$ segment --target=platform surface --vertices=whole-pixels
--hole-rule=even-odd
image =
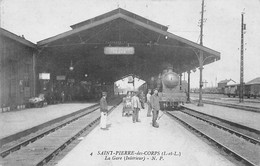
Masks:
[[[253,112],[231,108],[220,106],[213,105],[209,104],[204,104],[204,106],[200,107],[195,104],[197,103],[189,103],[191,104],[186,104],[183,106],[209,115],[211,115],[220,118],[236,123],[253,128],[253,129],[260,130],[260,113],[256,112]]]
[[[184,128],[167,115],[163,115],[159,121],[160,128],[153,128],[151,125],[151,117],[146,117],[146,110],[141,110],[140,115],[141,123],[133,123],[131,117],[122,117],[121,113],[122,109],[122,105],[120,105],[108,117],[109,130],[101,130],[98,125],[92,132],[82,139],[80,143],[61,160],[56,164],[59,166],[72,166],[70,165],[84,166],[88,165],[93,166],[153,166],[157,165],[164,166],[221,166],[235,165],[232,163],[217,152],[204,142]],[[133,151],[133,155],[120,155],[118,151]],[[126,156],[130,157],[132,160],[124,160]],[[137,158],[146,160],[143,161],[139,160]],[[165,152],[167,155],[161,155]],[[146,153],[141,155],[140,153]]]
[[[3,113],[0,114],[0,138],[2,138],[16,133],[33,127],[44,123],[59,117],[75,112],[79,110],[90,106],[94,104],[95,103],[66,103],[64,104],[48,105],[44,107],[40,108],[32,108],[23,110],[7,112]]]

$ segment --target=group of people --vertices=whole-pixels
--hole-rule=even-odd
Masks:
[[[160,108],[159,100],[158,91],[157,89],[154,89],[153,95],[151,89],[149,89],[147,95],[146,94],[146,99],[148,107],[147,112],[147,117],[151,117],[152,115],[152,126],[156,128],[160,127],[159,126],[159,124],[157,122],[158,117]],[[145,109],[144,107],[145,97],[143,93],[141,92],[139,96],[137,91],[133,92],[133,96],[132,97],[130,93],[127,94],[126,98],[131,99],[132,117],[132,119],[133,123],[137,122],[141,122],[139,118],[139,113],[141,109]],[[107,130],[106,125],[108,111],[106,99],[106,95],[107,96],[105,92],[102,93],[102,97],[100,100],[101,121],[100,124],[101,129]]]

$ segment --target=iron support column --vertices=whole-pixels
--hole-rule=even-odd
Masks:
[[[186,73],[188,73],[188,85],[187,89],[188,87],[187,92],[187,103],[190,103],[190,72],[191,74],[190,70]]]
[[[1,68],[0,71],[1,69],[0,75],[0,79],[1,77],[0,82],[0,110],[1,108],[0,112],[2,112],[3,100],[2,102],[3,88],[2,84],[3,80],[3,77],[2,72],[3,74],[2,68],[2,64],[0,67]]]
[[[36,69],[36,52],[33,52],[33,60],[32,58],[33,62],[33,68],[32,66],[33,74],[33,96],[36,96],[36,91],[37,87],[36,82],[37,82]]]
[[[199,58],[199,62],[200,68],[199,66],[200,74],[200,80],[199,85],[200,83],[199,88],[199,99],[198,106],[203,106],[202,99],[202,89],[203,85],[202,78],[203,64],[203,53],[200,49]]]
[[[0,112],[2,112],[3,101],[2,100],[3,91],[3,87],[2,84],[3,86],[3,81],[5,78],[4,77],[4,73],[3,75],[4,71],[5,73],[2,61],[2,56],[0,56],[0,79],[1,77],[0,82],[0,110],[1,108]],[[2,43],[0,40],[1,44],[0,42],[1,45],[0,46],[1,50],[0,53],[1,55],[1,51],[4,49],[2,47],[1,49]]]
[[[133,87],[134,91],[136,91],[135,86],[135,76],[134,75],[132,76],[133,80]]]
[[[180,73],[180,90],[182,90],[182,73]]]

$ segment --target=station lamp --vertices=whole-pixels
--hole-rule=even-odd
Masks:
[[[75,70],[74,69],[72,62],[72,59],[70,65],[69,70],[71,71]]]

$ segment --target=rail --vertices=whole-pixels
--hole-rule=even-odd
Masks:
[[[247,140],[248,137],[243,134],[240,133],[233,130],[230,130],[220,125],[210,122],[206,120],[208,122],[205,122],[203,118],[193,117],[195,116],[188,114],[187,114],[182,111],[176,111],[174,112],[167,112],[167,116],[168,115],[174,118],[186,126],[200,135],[215,143],[217,146],[226,152],[227,152],[233,155],[230,156],[234,156],[237,160],[238,159],[243,163],[246,165],[250,165],[255,166],[259,164],[259,161],[255,161],[258,159],[251,158],[248,156],[243,155],[245,154],[241,154],[241,151],[240,151],[235,148],[231,146],[226,146],[227,142],[222,143],[224,142],[218,137],[213,135],[209,132],[206,130],[212,130],[215,128],[210,128],[204,125],[198,125],[199,123],[198,124],[194,123],[195,119],[197,119],[197,121],[201,121],[203,119],[203,122],[209,124],[214,127],[218,126],[219,129],[219,127],[225,131],[222,132],[228,131],[231,135],[235,134],[240,136]],[[254,142],[254,144],[248,145],[253,146],[257,149],[259,149],[259,140],[257,140],[249,138],[250,139],[250,143]],[[203,130],[203,128],[203,127],[208,129]],[[238,141],[239,140],[241,139],[237,137]],[[224,139],[229,139],[227,138],[221,138]],[[198,126],[203,126],[202,128]],[[217,131],[212,131],[213,133]],[[233,138],[233,136],[229,138]]]
[[[29,165],[43,165],[49,161],[55,156],[61,152],[62,150],[83,133],[88,130],[94,126],[99,122],[100,118],[100,113],[95,111],[100,107],[96,105],[87,110],[87,111],[47,131],[24,141],[13,146],[1,152],[1,154],[4,163],[7,163],[7,165],[22,165],[20,164]],[[109,109],[109,113],[117,107],[121,102],[121,101]],[[47,150],[47,153],[43,153],[42,155],[36,154],[43,150]],[[23,156],[23,163],[20,161],[15,159],[21,157],[19,156]],[[32,148],[35,153],[30,152],[28,156],[24,151],[31,151]],[[55,144],[55,139],[56,137],[58,141],[58,145]],[[84,123],[86,121],[89,123]],[[52,142],[50,140],[54,139]]]

